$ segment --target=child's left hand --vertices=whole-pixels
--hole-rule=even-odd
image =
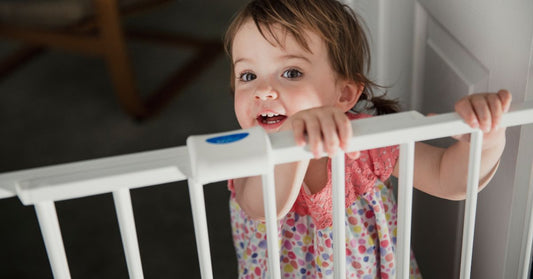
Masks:
[[[473,128],[479,128],[485,133],[484,139],[489,141],[492,137],[491,134],[498,134],[503,130],[499,126],[500,121],[503,114],[508,111],[511,103],[512,97],[508,90],[501,90],[496,93],[478,93],[466,96],[458,101],[455,105],[455,111],[464,119],[467,124]],[[468,140],[469,134],[456,137],[459,140]]]

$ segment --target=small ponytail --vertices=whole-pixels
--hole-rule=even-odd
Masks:
[[[395,113],[399,112],[401,109],[399,103],[397,99],[391,99],[387,98],[387,92],[386,92],[379,96],[374,96],[374,88],[385,88],[382,86],[380,86],[366,78],[362,78],[366,81],[366,85],[362,93],[360,98],[352,110],[352,111],[357,112],[363,112],[375,115],[381,115]]]
[[[397,100],[393,99],[387,99],[383,97],[385,96],[382,96],[378,97],[373,97],[370,102],[373,104],[371,109],[375,109],[376,115],[381,115],[395,113],[399,112],[400,110],[399,104]]]

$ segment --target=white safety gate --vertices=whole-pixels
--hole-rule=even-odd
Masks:
[[[280,278],[280,269],[273,173],[274,165],[312,158],[312,154],[305,148],[296,145],[290,132],[267,134],[260,128],[255,128],[211,135],[189,137],[186,146],[60,165],[0,174],[0,199],[17,195],[24,205],[34,205],[54,277],[59,278],[70,278],[68,266],[54,202],[112,192],[114,200],[130,278],[144,278],[138,245],[129,189],[188,179],[191,204],[202,278],[213,278],[203,192],[203,184],[244,176],[261,175],[263,183],[270,274],[271,278]],[[363,150],[393,145],[400,145],[400,166],[398,202],[398,226],[396,256],[399,278],[408,278],[409,273],[414,142],[467,133],[471,134],[470,158],[461,260],[461,278],[470,278],[472,252],[482,138],[482,132],[465,124],[456,113],[448,113],[426,118],[418,112],[411,111],[352,121],[354,137],[349,142],[349,151]],[[332,160],[333,196],[334,258],[334,278],[345,278],[345,259],[344,154],[339,152]],[[533,123],[533,102],[512,105],[510,111],[504,115],[501,125],[507,127]],[[533,227],[528,233],[528,243],[532,243]],[[529,266],[530,254],[522,260]],[[527,272],[520,275],[526,278]],[[530,211],[527,216],[533,218]]]

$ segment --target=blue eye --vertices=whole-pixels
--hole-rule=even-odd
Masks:
[[[256,79],[256,75],[252,73],[248,72],[246,72],[241,74],[240,73],[239,79],[242,81],[250,81]]]
[[[295,69],[290,69],[283,72],[282,76],[285,78],[292,79],[294,79],[299,78],[303,76],[303,73]]]

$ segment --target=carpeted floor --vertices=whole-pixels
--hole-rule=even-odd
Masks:
[[[184,145],[187,135],[224,131],[238,128],[233,112],[229,85],[228,62],[223,55],[178,96],[163,112],[146,122],[135,122],[122,111],[114,97],[110,80],[103,61],[58,51],[49,51],[7,77],[0,80],[0,172],[23,169]],[[134,209],[145,278],[200,278],[189,199],[186,183],[179,182],[132,190],[132,200]],[[128,276],[111,194],[106,194],[73,200],[57,202],[56,204],[72,278],[127,278]],[[17,198],[0,199],[0,278],[53,278],[33,207],[23,206]],[[149,15],[130,18],[127,24],[184,32],[219,39],[232,14],[244,1],[201,1],[176,1],[165,8]],[[228,192],[223,182],[205,187],[207,211],[215,278],[236,278],[236,260],[232,244],[228,205]],[[132,42],[130,48],[137,73],[139,86],[143,92],[148,92],[190,54],[185,50],[155,47],[151,45]],[[17,44],[0,40],[0,56],[7,54]]]

